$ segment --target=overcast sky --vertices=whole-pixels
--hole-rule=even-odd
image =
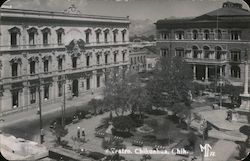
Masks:
[[[245,9],[249,9],[243,0],[9,0],[4,3],[4,5],[10,5],[14,8],[23,9],[44,10],[55,11],[63,11],[70,6],[70,4],[74,3],[80,11],[81,13],[85,14],[104,15],[125,16],[129,16],[133,19],[149,19],[154,21],[159,19],[171,17],[192,17],[200,15],[211,11],[221,7],[223,2],[228,1],[241,3]]]

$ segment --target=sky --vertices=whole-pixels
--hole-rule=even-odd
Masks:
[[[3,4],[9,6],[11,4],[12,8],[23,9],[42,10],[51,11],[63,11],[69,7],[73,3],[75,4],[79,11],[83,14],[105,15],[110,16],[130,16],[131,19],[138,19],[142,20],[147,19],[154,21],[165,18],[174,17],[194,17],[212,11],[221,7],[223,2],[227,1],[236,2],[243,4],[243,8],[250,10],[249,8],[243,0],[8,0]]]

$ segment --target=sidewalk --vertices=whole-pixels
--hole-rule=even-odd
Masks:
[[[32,108],[34,109],[29,109],[25,111],[20,112],[0,117],[1,121],[2,120],[4,121],[0,122],[0,128],[4,127],[5,126],[9,126],[15,124],[19,122],[26,121],[30,121],[39,119],[39,117],[37,114],[37,108]],[[73,100],[67,100],[66,103],[66,109],[68,109],[75,106],[80,106],[85,104],[97,96],[101,95],[103,93],[99,92],[97,92],[93,94],[94,95],[89,94],[85,96],[72,99]],[[62,102],[57,102],[59,103],[48,104],[42,105],[42,116],[58,112],[61,112]]]

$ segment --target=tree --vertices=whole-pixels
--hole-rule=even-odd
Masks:
[[[160,107],[165,107],[169,109],[178,113],[186,112],[187,114],[189,113],[191,109],[191,105],[190,92],[192,89],[193,84],[192,79],[192,73],[191,68],[182,58],[178,57],[162,57],[160,61],[157,65],[157,70],[155,71],[153,79],[149,81],[147,85],[147,89],[149,93],[151,103],[155,106]],[[187,108],[179,108],[177,109],[178,106],[173,106],[178,103],[184,103],[186,107]]]
[[[125,132],[130,132],[131,129],[135,127],[135,124],[132,119],[128,116],[120,116],[113,118],[113,124],[114,128],[118,131]]]
[[[67,135],[68,131],[68,130],[61,125],[59,124],[57,124],[54,129],[54,133],[57,138],[57,141],[59,145],[61,142],[61,137],[63,137]]]
[[[250,143],[250,126],[246,125],[244,125],[240,127],[239,131],[245,135],[247,135],[247,139],[246,142],[249,147]]]

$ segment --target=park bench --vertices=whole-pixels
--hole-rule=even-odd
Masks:
[[[96,137],[103,138],[105,137],[105,133],[103,132],[96,132],[95,135]]]
[[[113,138],[114,140],[119,142],[121,143],[125,140],[123,138],[118,136],[114,136]]]
[[[133,140],[132,143],[132,145],[142,147],[144,143],[142,142],[144,141],[137,140]]]
[[[161,151],[166,150],[168,149],[164,146],[158,145],[154,145],[153,149],[156,150],[160,150]]]

